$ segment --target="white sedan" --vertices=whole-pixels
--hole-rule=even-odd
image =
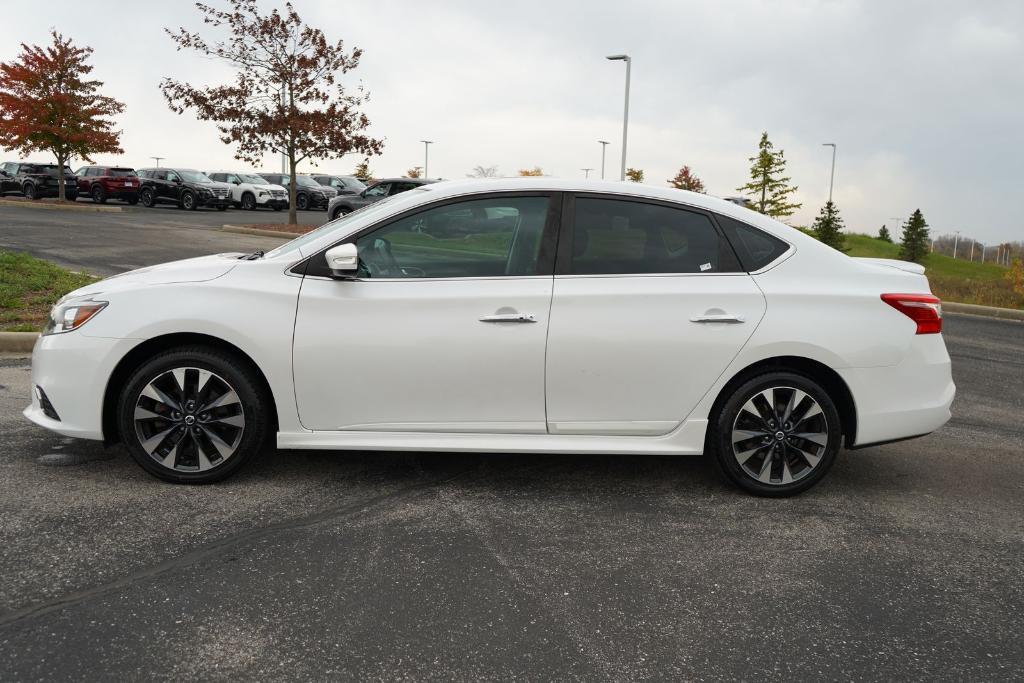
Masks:
[[[781,223],[717,198],[636,184],[527,178],[429,184],[366,207],[267,253],[215,255],[136,270],[74,291],[57,304],[32,356],[34,396],[24,415],[61,435],[123,443],[141,466],[163,480],[207,484],[234,474],[273,438],[279,448],[712,455],[726,476],[749,493],[789,496],[811,487],[828,472],[842,446],[855,448],[928,434],[948,421],[955,390],[941,330],[941,307],[919,265],[895,261],[850,258]]]

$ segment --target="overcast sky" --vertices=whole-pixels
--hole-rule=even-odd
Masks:
[[[599,139],[609,140],[606,174],[617,178],[620,153],[624,67],[603,57],[624,52],[633,56],[628,165],[644,169],[647,183],[662,185],[683,163],[692,166],[713,195],[734,195],[744,181],[762,129],[784,153],[803,208],[789,222],[810,223],[827,197],[830,153],[822,142],[838,143],[834,198],[850,230],[872,232],[920,207],[936,234],[958,230],[986,242],[1024,238],[1020,214],[1024,140],[1024,7],[1022,0],[937,1],[933,0],[751,0],[631,2],[464,2],[296,0],[299,15],[334,38],[364,49],[362,64],[345,82],[366,85],[373,98],[366,108],[374,134],[385,139],[384,154],[370,162],[377,176],[398,175],[423,162],[422,138],[431,139],[430,175],[461,179],[476,165],[498,166],[502,175],[539,164],[550,176],[583,177],[582,167],[601,167]],[[225,82],[231,74],[221,65],[175,50],[163,27],[201,27],[198,13],[187,2],[132,2],[128,11],[61,0],[6,4],[0,24],[0,61],[14,59],[20,42],[43,43],[51,26],[94,49],[95,76],[128,108],[120,120],[125,156],[98,160],[146,167],[152,155],[168,157],[164,164],[207,169],[244,167],[217,138],[214,125],[170,112],[157,86],[164,75],[199,84]],[[320,170],[349,174],[357,158],[321,161]],[[265,170],[277,170],[280,161],[267,156]]]

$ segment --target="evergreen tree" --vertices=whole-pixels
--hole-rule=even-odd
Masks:
[[[706,189],[701,179],[694,174],[689,166],[684,165],[675,176],[667,181],[673,188],[702,193],[706,193]]]
[[[802,204],[790,202],[790,195],[796,192],[798,188],[789,185],[791,178],[784,176],[785,168],[784,154],[782,150],[775,151],[765,131],[760,139],[758,156],[748,158],[752,163],[750,173],[751,181],[736,189],[752,196],[754,209],[773,218],[784,218],[793,214]]]
[[[813,236],[823,243],[839,251],[846,252],[845,236],[842,231],[843,221],[833,202],[829,200],[821,210],[812,227]]]
[[[901,247],[899,253],[898,259],[920,263],[929,252],[929,233],[928,226],[920,210],[916,209],[903,227]]]
[[[626,180],[637,183],[644,183],[644,171],[641,169],[631,168],[627,168],[626,173]]]
[[[372,173],[369,168],[369,157],[367,157],[355,167],[353,174],[354,177],[365,183],[373,179]]]
[[[887,227],[883,224],[879,231],[877,238],[888,243],[892,243],[893,241]]]

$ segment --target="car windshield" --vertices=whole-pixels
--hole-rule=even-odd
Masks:
[[[187,169],[176,169],[177,171],[184,180],[188,182],[207,183],[212,182],[208,176],[201,172]]]
[[[269,185],[270,183],[265,179],[257,175],[243,174],[238,174],[238,176],[244,182],[256,185]]]
[[[355,219],[361,219],[365,216],[387,210],[387,206],[395,198],[391,197],[362,207],[297,238],[267,253],[266,257],[271,258],[298,250],[326,234],[343,228]]]
[[[303,186],[317,188],[321,188],[320,184],[315,181],[311,177],[302,175],[298,175],[296,178],[296,182],[298,186]]]
[[[352,177],[345,177],[341,179],[345,186],[353,190],[358,192],[364,190],[367,186],[363,182],[356,178]]]
[[[133,169],[127,168],[110,168],[109,171],[109,175],[113,177],[136,177],[136,173]]]

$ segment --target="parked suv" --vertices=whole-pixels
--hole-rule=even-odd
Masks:
[[[327,208],[329,203],[338,193],[332,188],[320,185],[308,175],[297,175],[296,186],[296,208],[300,210],[322,210]],[[258,174],[269,182],[288,188],[290,179],[289,175],[285,174],[265,173]]]
[[[109,199],[116,199],[125,201],[133,205],[138,203],[140,181],[134,169],[126,167],[87,166],[76,170],[78,193],[82,195],[90,196],[95,203],[104,203]]]
[[[223,212],[231,203],[230,186],[224,183],[214,182],[203,173],[197,170],[180,168],[147,168],[138,170],[140,181],[139,195],[143,205],[150,208],[162,202],[178,204],[182,209],[193,210],[207,205]]]
[[[322,185],[334,188],[339,195],[348,195],[357,194],[366,189],[367,185],[357,178],[353,176],[328,175],[324,174],[313,174],[311,177],[317,182]]]
[[[247,210],[253,210],[260,207],[271,208],[277,212],[288,207],[288,193],[284,187],[270,183],[261,176],[253,174],[236,173],[225,171],[207,172],[211,180],[227,184],[230,188],[231,196],[234,206]]]
[[[2,168],[0,168],[0,196],[14,192],[21,193],[21,185],[15,178]]]
[[[57,164],[49,164],[14,162],[5,162],[2,169],[14,179],[24,195],[31,199],[40,199],[46,197],[59,197],[60,172]],[[65,198],[73,202],[77,197],[78,192],[76,179],[70,167],[64,166]]]
[[[385,198],[437,181],[428,179],[392,178],[381,180],[355,195],[340,195],[329,204],[328,211],[329,220],[333,220],[343,215]]]

